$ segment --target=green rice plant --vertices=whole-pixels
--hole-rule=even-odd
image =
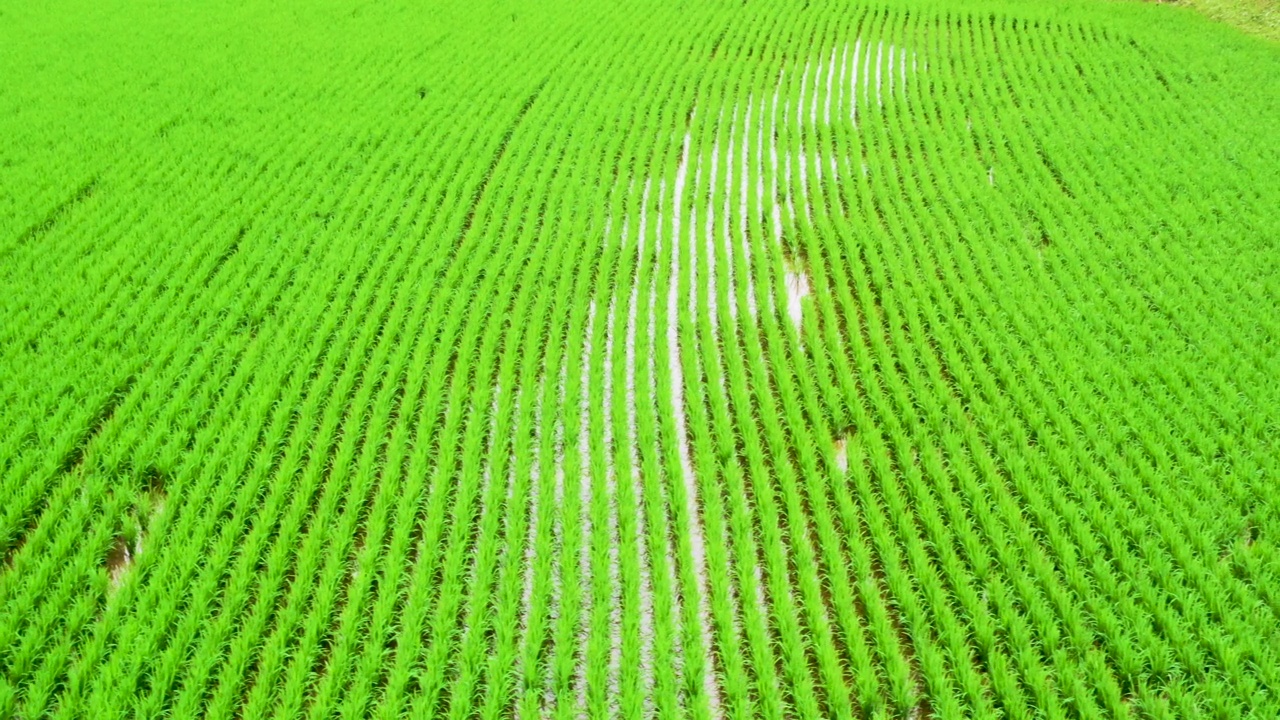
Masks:
[[[18,717],[882,718],[1275,717],[1280,683],[1276,332],[1280,62],[1272,45],[1157,4],[958,2],[678,4],[222,2],[149,13],[129,0],[109,13],[64,1],[5,10],[6,85],[0,113],[0,554],[0,715]]]

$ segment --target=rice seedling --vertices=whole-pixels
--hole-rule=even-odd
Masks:
[[[617,718],[1273,718],[1280,714],[1280,452],[1280,312],[1280,55],[1274,43],[1161,4],[918,1],[700,4],[229,2],[159,9],[127,0],[107,13],[80,0],[0,9],[5,84],[0,110],[0,717]]]

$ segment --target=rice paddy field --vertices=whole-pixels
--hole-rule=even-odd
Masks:
[[[1115,2],[903,2],[403,0],[49,0],[0,6],[0,718],[905,718],[1280,718],[1280,46],[1174,7]]]

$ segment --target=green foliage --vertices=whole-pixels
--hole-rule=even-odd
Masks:
[[[0,717],[617,718],[1273,718],[1280,715],[1280,382],[1280,172],[1280,56],[1274,46],[1167,7],[1111,2],[671,3],[228,2],[95,5],[59,0],[1,10],[0,174]]]

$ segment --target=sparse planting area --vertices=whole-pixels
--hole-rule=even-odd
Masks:
[[[1280,46],[1167,7],[1103,2],[680,3],[360,0],[50,2],[0,6],[0,718],[287,718],[1280,718]]]

